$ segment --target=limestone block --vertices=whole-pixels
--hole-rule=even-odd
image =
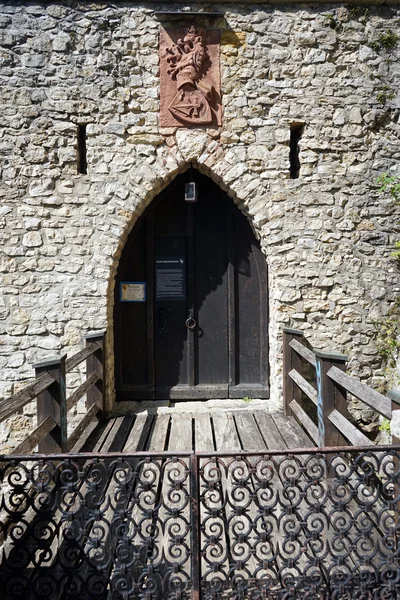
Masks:
[[[124,123],[118,122],[109,122],[105,127],[105,132],[111,134],[120,135],[124,135],[126,130],[126,126]]]
[[[350,110],[349,115],[349,119],[350,123],[353,123],[358,124],[362,123],[362,117],[361,108],[357,106],[355,106]]]
[[[24,220],[24,224],[26,228],[28,231],[32,230],[36,230],[40,228],[41,223],[41,219],[33,217]]]
[[[175,136],[176,144],[184,159],[188,161],[197,159],[202,153],[208,141],[208,135],[200,130],[188,129],[178,129]]]
[[[43,178],[42,180],[34,181],[30,184],[29,189],[29,193],[32,197],[43,196],[47,196],[51,195],[54,189],[55,185],[54,180],[49,178]]]
[[[23,67],[30,68],[39,68],[44,66],[46,61],[46,57],[42,54],[33,54],[26,53],[21,56],[21,62],[23,66]]]
[[[18,368],[25,364],[25,354],[22,352],[17,352],[12,354],[9,358],[7,362],[7,367],[10,368]]]
[[[71,39],[69,34],[65,32],[60,32],[53,38],[52,43],[52,47],[54,51],[59,52],[64,52],[68,50],[69,44]]]
[[[22,244],[27,247],[29,248],[41,246],[43,242],[42,237],[40,233],[36,231],[31,231],[23,235],[22,242]]]
[[[299,32],[295,34],[295,43],[300,46],[309,47],[313,47],[316,43],[316,37],[314,33],[310,32]]]

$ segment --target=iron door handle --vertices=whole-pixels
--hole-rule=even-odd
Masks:
[[[188,329],[192,330],[196,327],[197,323],[193,316],[191,315],[186,319],[185,324]]]

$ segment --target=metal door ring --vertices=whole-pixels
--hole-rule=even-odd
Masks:
[[[190,316],[190,318],[189,316],[185,322],[186,327],[191,330],[193,330],[196,326],[197,324],[195,319],[194,318]]]

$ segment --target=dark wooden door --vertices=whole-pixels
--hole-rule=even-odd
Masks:
[[[250,226],[229,197],[208,178],[193,171],[177,178],[171,186],[153,202],[133,231],[122,256],[116,282],[115,317],[116,382],[118,399],[190,399],[258,397],[268,397],[267,315],[267,289],[266,264]],[[121,302],[121,285],[140,285],[146,285],[146,300]],[[197,203],[187,203],[184,199],[184,183],[194,179],[198,183],[199,199]]]

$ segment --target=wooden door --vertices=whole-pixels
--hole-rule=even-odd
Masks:
[[[267,284],[265,260],[248,223],[229,197],[209,179],[193,171],[177,178],[171,186],[153,202],[133,231],[122,256],[116,282],[115,317],[116,382],[118,399],[190,399],[258,397],[268,398],[267,321]],[[198,183],[199,199],[197,203],[187,203],[184,199],[184,183],[194,179]],[[145,297],[132,295],[133,301],[123,301],[120,290],[122,285],[145,288]]]

